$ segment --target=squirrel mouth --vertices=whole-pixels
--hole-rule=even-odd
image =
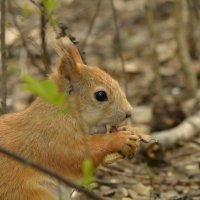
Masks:
[[[97,127],[95,131],[95,133],[105,134],[108,133],[106,134],[116,132],[118,130],[118,126],[116,125],[111,125],[113,126],[109,125],[101,125]]]
[[[118,131],[118,127],[116,126],[111,126],[110,131],[108,132],[113,133]]]

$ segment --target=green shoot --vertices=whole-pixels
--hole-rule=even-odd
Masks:
[[[82,169],[83,173],[83,184],[84,186],[89,187],[90,184],[95,181],[95,179],[93,175],[94,167],[91,159],[85,159],[83,163]]]
[[[42,2],[44,6],[47,11],[48,15],[52,15],[53,11],[57,6],[58,5],[58,1],[56,0],[42,0]]]
[[[56,18],[53,14],[53,12],[56,8],[58,4],[58,0],[42,0],[42,2],[47,12],[48,18],[49,16],[51,26],[54,27],[55,27],[57,23]]]

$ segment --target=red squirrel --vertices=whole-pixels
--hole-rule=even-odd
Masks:
[[[137,134],[133,134],[130,128],[117,130],[113,133],[105,134],[107,130],[106,126],[116,127],[132,115],[132,108],[117,81],[98,67],[88,66],[84,64],[76,47],[72,45],[60,53],[60,62],[53,72],[49,75],[49,79],[53,81],[58,86],[59,90],[66,93],[66,98],[63,107],[69,107],[68,113],[59,112],[59,108],[43,100],[39,97],[25,110],[17,113],[7,114],[0,117],[0,145],[25,157],[41,164],[46,167],[56,171],[67,178],[74,179],[82,176],[82,162],[87,158],[91,159],[96,168],[104,159],[109,154],[120,151],[123,155],[128,156],[134,155],[140,144],[140,138]],[[53,200],[54,198],[51,193],[43,184],[47,183],[52,180],[48,176],[15,161],[2,154],[0,154],[0,199],[5,200]]]

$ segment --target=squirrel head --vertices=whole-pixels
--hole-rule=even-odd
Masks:
[[[59,64],[54,75],[56,75],[53,79],[55,80],[61,90],[68,93],[67,98],[70,107],[82,126],[87,129],[88,133],[105,133],[108,126],[112,127],[117,126],[122,122],[131,116],[132,112],[132,108],[127,99],[124,93],[117,82],[112,77],[102,70],[97,67],[85,65],[81,57],[77,48],[73,44],[66,50],[60,51],[61,59]]]

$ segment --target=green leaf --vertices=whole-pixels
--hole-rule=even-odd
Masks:
[[[53,11],[57,6],[58,5],[58,1],[56,0],[42,0],[42,2],[46,9],[48,14],[51,15]]]
[[[93,168],[93,163],[91,159],[85,159],[83,163],[82,169],[83,173],[83,185],[88,187],[91,183],[95,181],[95,179],[93,175],[94,167]]]
[[[55,83],[49,80],[37,80],[33,78],[29,75],[28,74],[23,77],[24,83],[23,88],[29,91],[38,96],[39,96],[44,100],[54,105],[59,106],[63,104],[65,100],[66,96],[66,95],[58,90],[58,88]]]
[[[55,16],[54,15],[50,15],[50,25],[54,28],[56,28],[57,24],[57,20]]]

